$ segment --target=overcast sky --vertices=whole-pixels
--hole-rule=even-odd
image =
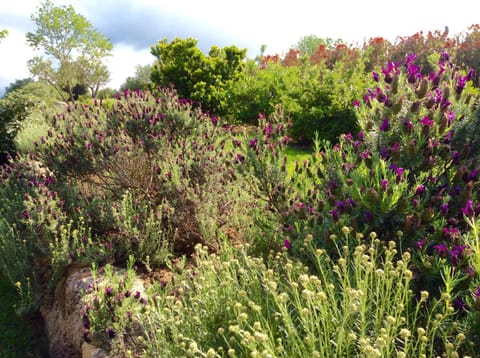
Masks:
[[[96,29],[110,39],[114,45],[113,55],[108,62],[111,78],[110,87],[118,88],[126,78],[134,74],[136,65],[153,63],[154,58],[150,53],[150,47],[165,37],[169,39],[192,37],[196,38],[201,49],[206,52],[212,45],[223,46],[233,45],[248,49],[247,56],[253,59],[258,53],[264,43],[269,54],[284,53],[302,37],[311,34],[324,38],[341,38],[347,43],[362,44],[364,39],[376,36],[383,36],[393,41],[398,36],[407,36],[419,31],[442,30],[448,25],[452,35],[466,31],[470,25],[480,23],[480,2],[469,0],[408,0],[398,1],[372,0],[367,1],[353,0],[297,0],[293,1],[273,0],[99,0],[51,0],[57,5],[70,4],[90,21]],[[0,11],[0,29],[9,29],[9,36],[0,43],[0,91],[14,80],[30,77],[25,63],[33,56],[33,51],[25,44],[25,33],[36,30],[30,16],[42,1],[36,0],[1,0]]]

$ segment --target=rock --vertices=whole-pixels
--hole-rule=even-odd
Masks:
[[[40,312],[45,323],[45,328],[49,342],[50,357],[55,358],[105,358],[109,357],[105,351],[86,342],[83,337],[84,331],[82,316],[83,316],[88,298],[85,293],[90,286],[94,283],[90,268],[86,267],[79,267],[71,266],[68,269],[62,281],[60,281],[55,290],[55,294],[51,304],[42,306]],[[144,298],[145,296],[145,280],[137,278],[134,282],[132,289],[134,292],[138,290]],[[103,269],[97,270],[97,284],[102,285],[103,273]],[[113,267],[113,271],[121,274],[124,270]]]
[[[82,268],[73,272],[57,285],[53,302],[49,307],[42,306],[40,310],[45,322],[45,326],[50,344],[50,353],[52,357],[81,357],[81,348],[84,341],[83,337],[82,312],[85,306],[82,302],[83,293],[93,281],[89,268]]]
[[[82,345],[82,358],[106,358],[108,357],[105,351],[90,344],[86,342],[85,341]]]

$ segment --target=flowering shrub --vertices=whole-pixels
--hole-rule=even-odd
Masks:
[[[366,237],[345,227],[344,234],[352,243],[352,248],[343,247],[334,261],[324,250],[316,249],[309,235],[303,241],[305,253],[311,256],[318,272],[313,275],[311,268],[291,258],[287,252],[271,252],[265,260],[249,255],[248,246],[233,248],[227,245],[220,255],[208,254],[208,248],[198,245],[191,266],[179,265],[172,271],[170,280],[159,280],[147,289],[147,301],[139,292],[136,299],[129,288],[133,272],[110,274],[104,286],[92,288],[96,303],[88,308],[88,320],[84,321],[91,338],[103,337],[105,346],[135,355],[171,357],[186,356],[311,356],[315,357],[338,356],[364,356],[381,357],[444,354],[449,355],[472,352],[462,329],[451,330],[451,322],[455,314],[450,297],[454,282],[448,278],[449,289],[442,291],[441,297],[435,298],[423,290],[414,302],[409,285],[414,273],[409,269],[411,256],[406,252],[398,260],[395,242],[384,244],[372,232]]]
[[[196,242],[210,245],[213,250],[220,235],[237,232],[238,225],[242,225],[241,202],[248,199],[248,195],[237,195],[242,185],[235,177],[231,167],[235,159],[227,144],[230,135],[229,128],[222,127],[218,119],[204,114],[189,101],[180,99],[172,89],[163,89],[156,92],[126,91],[117,97],[117,103],[110,108],[103,105],[101,101],[94,101],[92,105],[72,104],[64,113],[54,116],[51,129],[34,156],[40,158],[56,175],[60,183],[69,183],[62,193],[68,215],[85,217],[87,224],[93,229],[99,245],[112,250],[113,259],[118,262],[125,261],[128,254],[134,254],[138,260],[145,260],[148,255],[151,264],[160,265],[169,252],[191,253]]]
[[[278,179],[256,187],[260,197],[266,197],[270,223],[277,231],[276,242],[281,242],[296,255],[303,256],[302,237],[311,233],[315,245],[324,249],[335,257],[343,245],[351,245],[345,241],[341,228],[348,226],[359,232],[377,231],[380,240],[394,240],[402,252],[408,251],[412,256],[412,268],[415,274],[413,284],[416,293],[426,288],[435,295],[444,280],[442,273],[445,267],[451,267],[462,282],[452,293],[460,311],[478,285],[478,275],[472,262],[476,248],[466,238],[471,229],[469,221],[478,214],[478,170],[471,154],[472,145],[467,141],[452,141],[463,126],[470,126],[475,119],[474,112],[479,92],[471,87],[473,72],[460,70],[449,62],[448,54],[442,54],[435,72],[424,76],[415,62],[415,55],[409,55],[403,64],[388,63],[380,73],[374,72],[372,76],[378,87],[367,91],[363,103],[355,102],[359,115],[360,132],[355,136],[348,134],[341,136],[339,143],[333,146],[317,142],[311,160],[298,163],[290,178],[284,170],[285,183]],[[245,146],[245,165],[257,168],[266,167],[263,171],[250,171],[261,184],[266,173],[280,171],[284,166],[281,155],[272,155],[277,149],[278,139],[265,136],[262,145],[264,149],[259,151],[256,146]],[[270,126],[275,124],[265,124],[263,131]],[[472,311],[476,311],[475,306],[468,306]]]

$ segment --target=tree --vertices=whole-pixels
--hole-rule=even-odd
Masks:
[[[246,50],[231,46],[220,48],[213,45],[206,57],[197,46],[197,40],[191,38],[183,39],[177,38],[169,43],[167,39],[163,39],[157,45],[152,46],[151,53],[158,59],[153,67],[151,76],[152,80],[156,85],[165,86],[173,85],[181,97],[192,99],[202,104],[202,108],[216,115],[223,115],[226,111],[228,93],[235,81],[244,73]]]
[[[36,25],[36,31],[27,33],[27,43],[35,49],[43,50],[45,57],[37,56],[29,61],[29,69],[33,76],[40,78],[51,84],[65,101],[73,99],[73,90],[77,84],[85,85],[92,90],[92,97],[96,95],[100,86],[108,82],[109,74],[102,61],[111,54],[113,46],[111,42],[95,30],[90,22],[82,14],[77,14],[71,5],[56,7],[51,1],[47,0],[39,6],[36,13],[31,16]],[[69,99],[64,95],[62,88],[69,94]]]
[[[2,30],[0,30],[0,40],[4,38],[8,35],[8,30],[4,29]]]
[[[325,45],[326,48],[330,49],[334,49],[337,44],[343,43],[344,42],[340,39],[333,40],[332,38],[326,38],[326,39],[318,37],[315,35],[307,35],[309,36],[304,36],[300,38],[295,47],[295,49],[299,49],[301,53],[306,55],[311,56],[316,52],[320,45]]]
[[[148,64],[143,66],[138,64],[135,69],[135,75],[132,77],[127,77],[127,78],[120,88],[121,91],[128,90],[144,90],[148,88],[152,82],[151,80],[152,66]]]

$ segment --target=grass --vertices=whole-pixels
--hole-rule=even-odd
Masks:
[[[47,357],[48,357],[48,346],[45,337],[43,337],[40,330],[41,323],[36,316],[28,319],[19,316],[15,313],[14,308],[15,303],[18,302],[18,296],[8,279],[0,273],[0,303],[3,308],[0,312],[0,358]]]
[[[293,172],[295,167],[295,162],[297,161],[300,163],[305,160],[310,160],[313,149],[308,147],[293,146],[289,146],[284,149],[284,153],[287,157],[287,169],[290,176]]]
[[[42,115],[37,113],[37,114],[31,116],[29,120],[23,124],[23,128],[18,132],[15,139],[15,143],[17,150],[21,153],[26,153],[33,150],[35,146],[35,142],[39,142],[41,137],[45,137],[47,133],[49,127],[42,116]]]

